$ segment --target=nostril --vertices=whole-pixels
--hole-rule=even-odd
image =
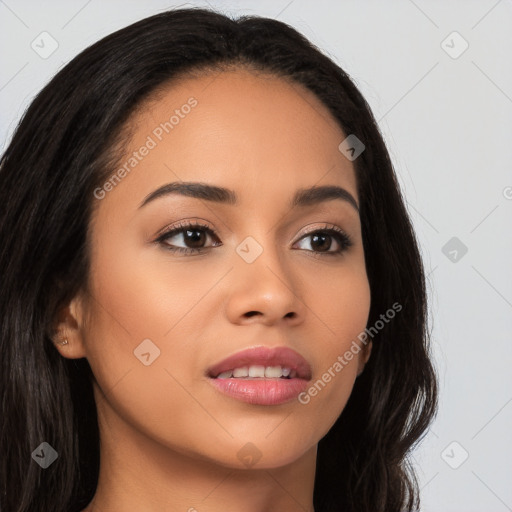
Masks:
[[[256,311],[251,311],[247,313],[246,312],[246,316],[250,318],[251,317],[259,313]]]

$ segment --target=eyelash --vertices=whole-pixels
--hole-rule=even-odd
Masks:
[[[204,253],[208,248],[192,248],[172,247],[164,242],[169,238],[188,230],[193,231],[204,231],[210,236],[219,239],[215,233],[209,226],[198,223],[184,223],[174,227],[158,236],[155,242],[164,245],[166,250],[177,253],[186,254],[195,254]],[[325,234],[330,236],[334,235],[341,248],[336,251],[324,252],[307,250],[317,256],[339,256],[352,246],[353,242],[350,236],[335,225],[327,225],[322,228],[320,228],[303,235],[299,241],[318,233]]]

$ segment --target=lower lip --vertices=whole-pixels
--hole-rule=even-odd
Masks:
[[[209,378],[212,385],[221,392],[235,399],[252,404],[259,405],[279,405],[290,401],[294,399],[307,388],[308,384],[307,380],[296,378],[290,379],[274,378],[276,379],[256,378],[252,379],[238,378],[227,378],[223,379],[215,378]]]

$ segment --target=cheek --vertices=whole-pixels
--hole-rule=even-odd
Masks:
[[[97,401],[101,401],[104,394],[109,405],[105,410],[115,409],[116,416],[109,413],[104,424],[115,429],[117,415],[141,432],[179,451],[193,453],[195,444],[205,437],[205,424],[209,418],[194,396],[199,393],[191,384],[191,374],[197,375],[197,345],[202,325],[198,327],[197,316],[203,314],[201,299],[218,279],[217,275],[206,277],[198,273],[183,272],[181,264],[156,267],[138,258],[120,257],[122,250],[118,248],[117,258],[104,247],[101,254],[97,252],[93,267],[91,290],[93,297],[86,334],[87,357],[101,392],[97,394]],[[213,420],[207,429],[222,438],[223,432]],[[186,416],[176,411],[186,411]]]
[[[306,425],[309,421],[312,431],[320,422],[325,434],[340,415],[352,391],[358,370],[358,361],[364,354],[361,334],[367,326],[371,300],[370,289],[364,266],[356,265],[350,272],[345,269],[340,271],[338,278],[331,273],[330,279],[323,279],[317,275],[316,280],[317,284],[326,283],[321,294],[319,286],[312,287],[307,304],[317,318],[316,351],[316,364],[310,385],[298,399],[307,412],[304,416]]]
[[[172,337],[174,333],[186,327],[188,314],[195,308],[209,289],[219,277],[195,271],[191,272],[185,261],[166,254],[164,249],[156,251],[150,247],[134,247],[135,243],[112,238],[95,255],[91,265],[94,270],[92,277],[92,290],[100,318],[105,320],[104,324],[96,322],[98,329],[114,330],[120,333],[123,345],[138,343],[147,338],[157,340]]]
[[[135,251],[133,246],[111,233],[102,233],[103,244],[96,244],[91,261],[92,274],[90,284],[90,313],[85,334],[86,354],[98,382],[106,392],[122,380],[126,383],[140,379],[149,395],[155,390],[164,389],[173,383],[164,369],[190,367],[195,356],[190,349],[197,335],[197,323],[193,322],[199,308],[201,299],[218,278],[184,271],[182,264],[156,264],[148,259],[154,251]],[[144,391],[140,388],[129,395],[135,402]]]
[[[325,268],[318,270],[312,275],[306,275],[303,286],[307,291],[305,301],[313,318],[312,323],[316,323],[317,333],[314,338],[321,343],[326,353],[333,355],[344,349],[359,333],[365,329],[369,316],[371,297],[369,284],[363,260],[357,258],[336,269],[330,268]]]

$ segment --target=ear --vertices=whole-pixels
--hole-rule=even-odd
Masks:
[[[85,300],[80,292],[68,303],[61,306],[56,313],[53,324],[52,334],[51,338],[56,348],[63,357],[71,359],[86,357],[84,338]]]
[[[360,376],[363,371],[365,366],[369,359],[371,354],[373,343],[371,340],[369,343],[365,344],[364,345],[360,354],[359,353],[358,366],[358,371],[357,376]]]

